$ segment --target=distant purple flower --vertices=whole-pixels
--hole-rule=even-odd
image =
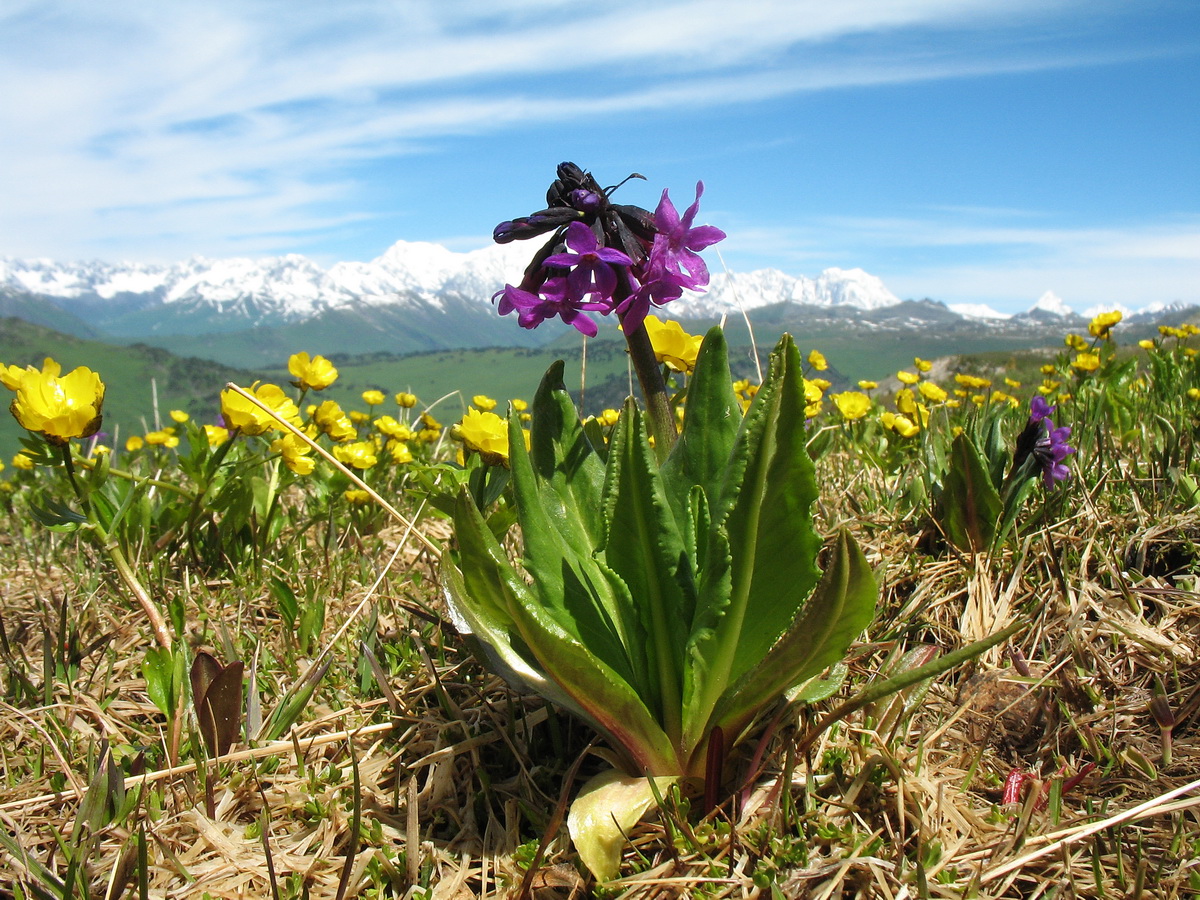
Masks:
[[[1048,489],[1053,489],[1059,481],[1064,481],[1070,477],[1070,472],[1064,461],[1066,456],[1075,453],[1075,449],[1066,443],[1072,432],[1070,426],[1053,427],[1053,423],[1048,419],[1044,419],[1044,432],[1037,440],[1031,453],[1041,468],[1044,486]]]
[[[1031,405],[1030,422],[1040,422],[1051,416],[1055,411],[1056,407],[1050,405],[1043,395],[1038,394],[1033,397],[1031,401]]]
[[[581,222],[573,222],[566,228],[565,241],[568,252],[555,253],[544,260],[543,266],[566,268],[571,270],[567,277],[567,287],[572,298],[581,301],[588,295],[595,295],[599,302],[612,300],[618,281],[613,265],[629,266],[633,263],[628,255],[620,251],[602,246],[593,230]]]
[[[1046,488],[1053,489],[1057,483],[1070,478],[1070,472],[1064,460],[1067,456],[1076,452],[1067,442],[1072,430],[1069,426],[1056,427],[1050,417],[1056,409],[1042,395],[1035,395],[1031,401],[1029,418],[1026,426],[1017,439],[1014,455],[1013,468],[1015,473],[1031,456],[1040,471]]]
[[[696,185],[696,199],[681,218],[665,189],[653,217],[658,233],[654,238],[651,254],[652,264],[659,266],[669,280],[680,287],[694,290],[706,287],[709,282],[708,268],[698,252],[727,237],[723,231],[713,226],[693,226],[703,191],[703,181]]]
[[[547,319],[557,316],[590,338],[599,332],[596,323],[582,311],[587,310],[609,311],[609,304],[605,302],[583,302],[572,299],[569,292],[566,278],[559,277],[547,279],[540,289],[540,294],[509,285],[493,296],[500,314],[504,316],[516,309],[520,326],[527,329],[535,328]]]

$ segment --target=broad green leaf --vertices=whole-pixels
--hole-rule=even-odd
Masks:
[[[562,361],[552,364],[535,395],[530,448],[527,452],[517,417],[509,419],[510,463],[527,569],[538,588],[538,594],[559,623],[577,638],[587,634],[588,647],[631,683],[643,683],[645,637],[629,604],[629,594],[615,589],[594,560],[603,540],[601,505],[605,471],[583,431],[568,393],[562,383]]]
[[[621,856],[630,830],[656,802],[656,788],[659,796],[678,779],[671,777],[659,777],[652,779],[625,775],[616,770],[607,770],[591,778],[582,788],[569,810],[567,822],[570,835],[583,863],[599,882],[612,880],[618,875]]]
[[[705,335],[688,388],[683,425],[679,439],[662,468],[662,476],[677,519],[681,522],[686,518],[688,497],[694,485],[702,488],[711,506],[717,502],[720,485],[741,419],[741,410],[733,390],[726,342],[720,327],[714,327]]]
[[[820,543],[812,524],[811,506],[817,495],[813,464],[806,450],[804,389],[799,354],[789,335],[785,335],[772,355],[770,374],[752,403],[740,427],[722,485],[720,507],[714,512],[714,523],[724,528],[731,554],[730,591],[727,597],[711,591],[719,582],[712,581],[700,592],[696,619],[704,623],[715,608],[728,604],[714,626],[711,639],[696,639],[694,650],[706,660],[708,672],[688,732],[698,742],[707,730],[705,708],[710,709],[729,686],[760,661],[790,625],[820,576],[815,560]]]
[[[524,660],[527,668],[545,673],[569,702],[563,704],[593,724],[625,755],[633,770],[670,774],[678,771],[677,755],[665,733],[631,685],[584,642],[564,627],[551,610],[542,606],[536,593],[509,564],[502,547],[494,540],[470,498],[461,492],[455,513],[455,532],[459,540],[461,559],[458,571],[446,566],[442,568],[460,609],[478,635],[500,653],[510,652]]]
[[[982,552],[991,545],[1002,511],[1002,504],[989,472],[973,442],[964,431],[955,438],[951,447],[950,463],[942,496],[942,526],[946,535],[959,549],[969,552]]]
[[[721,698],[709,727],[719,725],[728,735],[737,736],[753,719],[756,713],[790,688],[815,676],[830,666],[841,661],[852,641],[864,630],[873,618],[878,595],[878,588],[868,562],[849,533],[844,530],[839,533],[828,569],[781,639],[775,643],[756,665],[730,687]]]
[[[628,588],[645,632],[648,636],[648,680],[639,687],[674,741],[681,735],[681,677],[687,630],[680,624],[691,622],[696,598],[691,565],[671,509],[636,404],[628,399],[610,442],[603,504],[606,527],[605,561]]]
[[[156,707],[168,718],[173,716],[178,698],[174,688],[173,675],[175,664],[175,657],[171,650],[157,647],[147,650],[142,665],[142,673],[147,685],[147,694]]]

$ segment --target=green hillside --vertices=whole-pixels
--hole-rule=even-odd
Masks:
[[[103,431],[111,434],[118,428],[121,435],[144,431],[143,422],[153,427],[155,391],[161,418],[166,420],[169,409],[182,408],[204,422],[214,419],[218,410],[220,389],[228,381],[247,383],[262,375],[194,358],[176,357],[161,349],[138,345],[124,347],[78,338],[15,318],[0,319],[0,363],[40,366],[45,356],[53,357],[67,370],[84,365],[98,372],[106,385]],[[24,434],[11,416],[6,413],[0,417],[0,459],[7,463],[20,447],[19,436]]]

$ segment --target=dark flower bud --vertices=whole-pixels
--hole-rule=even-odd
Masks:
[[[582,188],[578,188],[571,191],[568,195],[568,200],[571,206],[578,210],[589,213],[595,213],[600,209],[603,203],[603,198],[594,192]]]

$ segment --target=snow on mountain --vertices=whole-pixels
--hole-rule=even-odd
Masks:
[[[705,318],[749,310],[786,301],[793,303],[829,308],[850,307],[862,310],[872,310],[897,305],[902,301],[889,291],[880,279],[860,269],[829,268],[815,278],[789,276],[775,269],[766,269],[748,273],[720,273],[713,275],[706,293],[688,292],[669,307],[670,315],[682,318]]]
[[[1031,313],[1038,312],[1045,314],[1062,317],[1070,317],[1075,315],[1074,311],[1059,297],[1052,290],[1047,290],[1027,312]]]
[[[948,309],[965,318],[987,320],[1005,320],[1011,318],[1011,314],[1000,312],[984,304],[948,304]]]

